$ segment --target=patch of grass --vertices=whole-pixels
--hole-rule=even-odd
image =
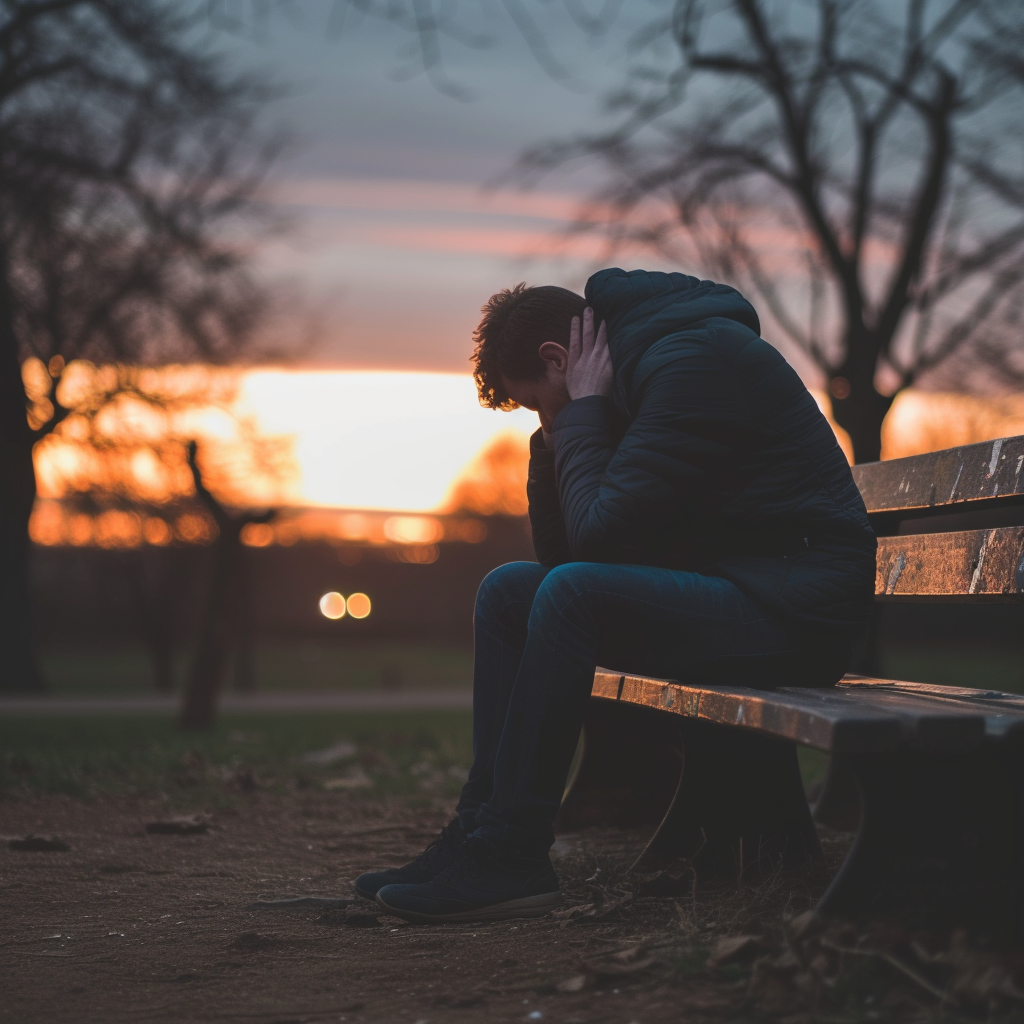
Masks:
[[[813,787],[823,782],[828,768],[829,760],[829,755],[821,751],[797,745],[798,762],[805,789],[809,790]]]
[[[931,644],[891,643],[884,646],[881,653],[884,673],[890,678],[938,684],[1000,690],[1015,693],[1024,693],[1024,661],[1019,650],[1008,649],[991,649],[983,650],[940,643]]]
[[[425,644],[361,641],[338,645],[310,642],[258,646],[255,656],[257,687],[262,692],[303,692],[341,690],[441,690],[471,687],[473,654],[464,648]],[[152,665],[142,645],[121,644],[116,645],[49,647],[39,657],[52,694],[76,696],[155,693]],[[174,678],[180,682],[187,667],[187,656],[181,652],[174,660]]]
[[[0,721],[0,798],[58,793],[81,798],[96,798],[108,795],[163,796],[183,806],[227,800],[252,789],[284,790],[307,787],[347,789],[374,795],[450,797],[458,793],[472,759],[471,717],[468,712],[431,711],[421,712],[302,713],[269,715],[226,714],[208,733],[182,732],[169,717],[121,717],[11,718]],[[302,756],[345,741],[354,748],[332,764],[310,764]]]

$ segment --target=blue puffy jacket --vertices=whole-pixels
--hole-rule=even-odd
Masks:
[[[872,603],[876,541],[846,459],[811,395],[783,357],[760,337],[754,308],[733,288],[683,275],[609,269],[591,277],[584,297],[606,323],[614,371],[613,397],[592,396],[569,402],[553,423],[554,450],[545,447],[539,431],[532,440],[528,496],[537,560],[551,567],[570,561],[636,564],[700,572],[729,579],[772,614],[815,631],[848,630],[866,622]]]

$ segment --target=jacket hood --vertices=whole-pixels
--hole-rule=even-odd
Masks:
[[[760,335],[759,319],[751,304],[733,287],[677,273],[649,272],[641,270],[625,271],[616,267],[599,271],[589,279],[585,291],[585,300],[608,325],[609,346],[619,384],[627,388],[636,364],[648,348],[658,340],[712,318],[722,318],[735,321]]]

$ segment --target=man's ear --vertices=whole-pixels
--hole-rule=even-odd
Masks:
[[[544,362],[561,373],[565,373],[568,365],[568,350],[557,342],[549,341],[543,343],[539,346],[538,353]]]

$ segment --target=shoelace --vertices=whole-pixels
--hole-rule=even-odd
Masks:
[[[457,823],[452,822],[442,828],[438,835],[415,860],[416,866],[425,866],[437,855],[445,852],[456,843],[453,833]]]
[[[462,854],[449,870],[451,876],[460,881],[472,881],[486,865],[493,863],[496,858],[496,852],[493,846],[485,840],[472,839],[463,844]]]

